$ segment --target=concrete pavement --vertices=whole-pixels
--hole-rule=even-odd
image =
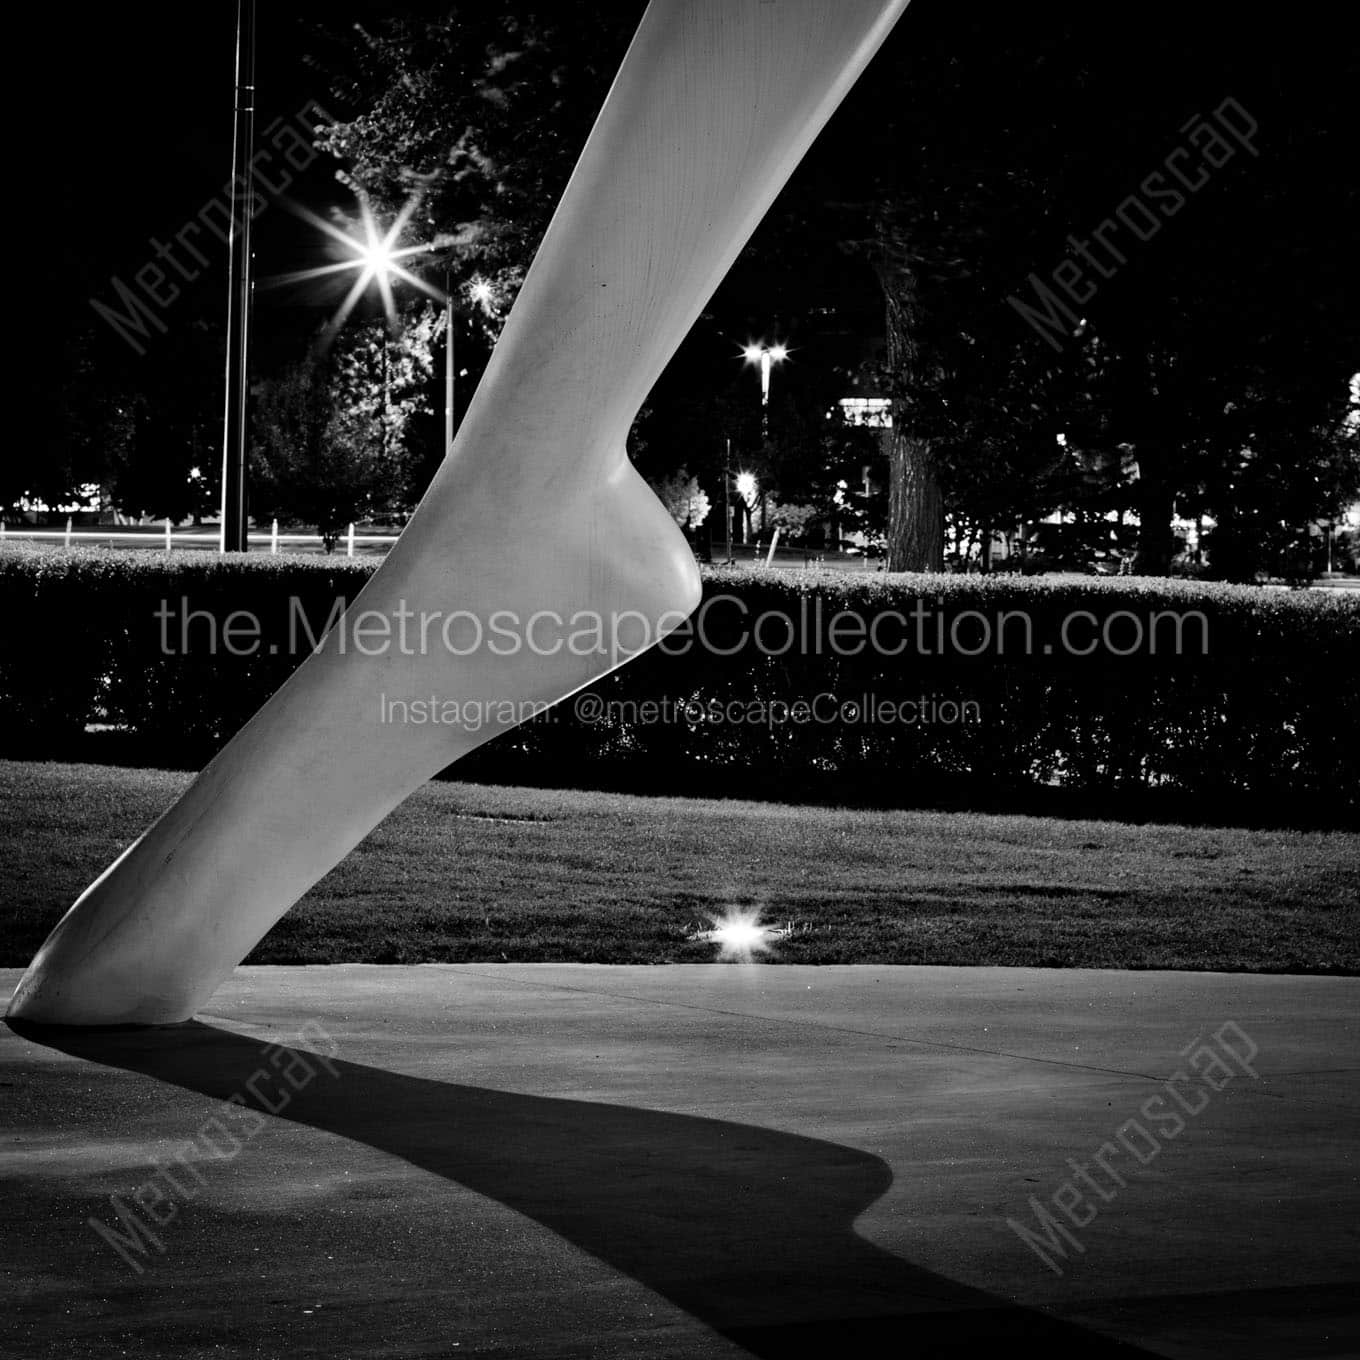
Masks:
[[[915,967],[483,965],[240,969],[192,1025],[143,1031],[0,1033],[0,1103],[7,1206],[0,1353],[19,1356],[644,1357],[981,1355],[1024,1338],[1048,1355],[1333,1356],[1360,1354],[1355,1328],[1359,983],[1341,978]]]

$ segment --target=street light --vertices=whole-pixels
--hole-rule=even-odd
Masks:
[[[363,281],[365,286],[370,279],[379,278],[381,286],[390,284],[389,275],[394,271],[395,263],[391,242],[385,238],[380,239],[373,235],[360,248],[359,257],[363,266]]]
[[[394,234],[380,237],[371,218],[365,213],[364,222],[365,238],[362,243],[356,243],[361,270],[356,287],[365,288],[371,280],[377,279],[386,312],[391,304],[391,276],[396,268],[393,249]],[[388,430],[390,415],[390,393],[388,371],[388,327],[385,323],[382,329],[381,350],[382,409],[380,419],[380,455],[385,466],[388,447]]]
[[[439,237],[429,243],[403,246],[398,243],[419,202],[410,199],[385,230],[380,229],[367,201],[360,198],[358,227],[343,228],[296,204],[292,209],[343,248],[338,261],[290,276],[291,281],[305,281],[343,273],[354,273],[354,282],[333,315],[328,328],[332,334],[340,329],[372,282],[377,282],[389,330],[397,326],[393,284],[398,281],[410,284],[439,303],[444,308],[446,341],[445,364],[445,454],[452,448],[455,406],[455,367],[457,296],[452,281],[451,258],[444,258],[444,286],[442,290],[406,268],[403,263],[412,256],[440,253],[455,242],[453,237]],[[500,320],[497,285],[477,275],[461,290],[464,297],[495,322]]]
[[[293,208],[297,213],[332,239],[341,249],[340,257],[333,263],[289,276],[290,281],[307,281],[352,272],[355,280],[331,319],[329,330],[333,333],[341,328],[372,282],[377,282],[388,326],[395,327],[396,313],[393,284],[400,281],[411,285],[441,304],[446,300],[446,292],[406,269],[404,262],[414,255],[427,255],[439,246],[439,242],[403,246],[398,243],[417,205],[416,199],[408,202],[385,230],[380,228],[367,201],[360,198],[358,228],[351,226],[348,230],[300,206]]]
[[[762,427],[762,438],[768,439],[768,406],[770,386],[770,376],[773,365],[784,362],[789,353],[783,344],[768,346],[762,341],[757,343],[750,343],[741,351],[747,363],[759,366],[761,383]]]
[[[488,317],[495,317],[496,313],[495,302],[495,290],[492,284],[484,278],[475,277],[468,286],[468,294],[472,302],[479,306]]]
[[[397,244],[416,206],[416,200],[408,201],[385,231],[379,229],[368,202],[361,198],[359,232],[347,232],[304,209],[300,212],[344,248],[347,255],[335,264],[307,272],[303,277],[317,277],[339,272],[355,272],[355,280],[329,324],[332,332],[339,330],[371,283],[377,281],[385,318],[382,353],[383,409],[381,421],[382,453],[386,457],[389,416],[388,357],[387,352],[388,334],[396,325],[396,308],[393,293],[393,280],[408,282],[446,307],[446,349],[445,454],[452,443],[454,339],[452,298],[449,291],[446,265],[446,288],[442,291],[403,267],[400,261],[417,254],[427,254],[436,247],[432,244],[401,246]]]
[[[446,262],[444,278],[445,336],[445,430],[444,451],[446,456],[452,449],[455,424],[455,380],[456,318],[455,293],[453,288],[450,264]],[[466,287],[467,297],[489,317],[497,318],[495,289],[491,283],[478,275]]]
[[[786,347],[781,344],[766,346],[764,342],[748,344],[743,350],[743,356],[746,361],[760,368],[762,394],[762,406],[768,406],[771,370],[773,365],[784,361],[788,355]]]

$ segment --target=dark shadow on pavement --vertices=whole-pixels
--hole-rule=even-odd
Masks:
[[[295,1055],[318,1076],[291,1096],[278,1116],[362,1143],[453,1181],[521,1213],[648,1287],[757,1356],[783,1360],[817,1357],[962,1357],[1024,1341],[1051,1357],[1130,1357],[1150,1353],[959,1284],[883,1251],[855,1233],[853,1223],[893,1182],[888,1164],[862,1151],[766,1128],[623,1106],[526,1095],[426,1079],[333,1059],[331,1076],[305,1050]],[[261,1070],[276,1076],[283,1051],[206,1024],[110,1032],[11,1025],[23,1037],[77,1057],[151,1077],[222,1101],[234,1096],[251,1108],[266,1109],[246,1085]],[[273,1081],[264,1092],[276,1104],[279,1086]]]

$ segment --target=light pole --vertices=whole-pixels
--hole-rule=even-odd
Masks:
[[[361,198],[359,231],[354,235],[310,213],[304,215],[342,247],[347,255],[337,263],[312,271],[301,277],[319,277],[341,271],[354,272],[355,280],[331,321],[331,332],[338,331],[373,281],[378,285],[388,329],[395,329],[397,316],[393,291],[394,280],[406,282],[442,304],[446,335],[444,363],[444,453],[446,457],[453,445],[456,413],[456,325],[459,305],[452,278],[452,258],[444,258],[444,289],[409,271],[400,263],[408,257],[440,249],[436,244],[398,246],[398,241],[416,205],[414,200],[406,205],[386,230],[380,230],[367,201]],[[492,320],[499,320],[496,286],[479,276],[466,286],[466,296]],[[386,336],[383,355],[384,375],[383,447],[386,452],[388,403]]]
[[[456,375],[455,364],[456,342],[455,326],[457,314],[451,276],[451,266],[445,263],[445,312],[446,334],[445,361],[445,457],[452,450],[455,427],[455,387]],[[480,307],[486,316],[493,319],[497,317],[495,288],[487,280],[477,277],[467,287],[466,292],[471,301]]]
[[[382,408],[380,418],[380,452],[383,466],[386,466],[388,446],[388,429],[390,406],[390,395],[388,361],[388,347],[389,335],[385,323],[381,323],[381,366],[382,388]]]
[[[730,507],[730,491],[732,476],[730,465],[731,439],[727,436],[726,443],[726,455],[723,486],[724,492],[725,551],[726,565],[731,565],[733,561],[732,550],[732,537]]]
[[[385,301],[390,292],[394,261],[390,240],[371,233],[359,252],[366,278],[376,279]],[[382,395],[379,417],[380,429],[380,457],[385,467],[387,458],[390,399],[388,349],[390,320],[386,313],[378,322],[380,329],[380,372]]]
[[[251,296],[251,220],[254,209],[254,136],[255,0],[238,0],[233,168],[229,238],[230,258],[227,326],[227,356],[221,515],[219,547],[222,553],[248,550],[245,508],[248,378],[248,337]]]
[[[769,435],[768,420],[768,409],[771,371],[774,365],[783,362],[789,353],[783,344],[768,346],[762,342],[748,344],[743,350],[743,357],[749,363],[758,366],[761,380],[762,440],[768,440]]]
[[[451,286],[451,268],[446,264],[445,271],[445,312],[446,334],[445,359],[445,410],[444,433],[444,457],[448,456],[452,448],[454,434],[455,368],[455,316],[454,301]]]

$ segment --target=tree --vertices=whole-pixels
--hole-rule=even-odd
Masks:
[[[1292,419],[1280,412],[1278,395],[1260,393],[1260,400],[1242,410],[1244,439],[1234,460],[1214,464],[1214,475],[1203,491],[1201,507],[1215,519],[1214,527],[1206,537],[1212,575],[1221,579],[1252,582],[1265,572],[1299,582],[1308,581],[1325,569],[1325,537],[1321,526],[1337,522],[1360,494],[1360,399],[1338,397],[1333,419],[1300,434]]]
[[[778,528],[786,539],[792,542],[802,542],[807,536],[811,527],[824,514],[817,506],[809,504],[784,504],[772,497],[768,497],[764,509],[766,525],[771,528]]]
[[[349,524],[364,515],[381,483],[380,465],[372,432],[357,444],[339,433],[324,365],[314,356],[308,356],[259,388],[256,402],[253,457],[257,473],[253,489],[255,502],[266,514],[315,526],[329,552]]]
[[[133,424],[133,435],[125,457],[112,479],[113,500],[120,511],[135,518],[146,515],[178,521],[201,507],[191,476],[202,455],[193,442],[192,432],[178,425],[165,409],[142,398],[137,401]]]
[[[1026,25],[1010,11],[981,14],[925,4],[909,11],[832,124],[798,181],[799,211],[789,227],[808,239],[826,237],[867,263],[878,286],[887,346],[874,387],[891,400],[892,430],[889,451],[888,565],[891,570],[941,570],[946,512],[961,509],[961,497],[985,488],[988,507],[974,507],[976,519],[1007,515],[999,480],[987,469],[1041,467],[1051,454],[1061,415],[1048,407],[1054,392],[1078,358],[1051,354],[1006,305],[1007,294],[1028,271],[1042,227],[1052,219],[1053,185],[1067,154],[1052,134],[1064,87],[1080,75],[1074,62],[1051,61],[1063,41],[1060,27]],[[1053,63],[1040,81],[1025,62]]]
[[[94,508],[90,490],[107,484],[113,470],[126,458],[133,439],[136,397],[115,379],[107,377],[97,361],[96,338],[89,322],[70,327],[38,375],[33,397],[42,415],[30,437],[17,440],[13,451],[0,461],[0,503],[8,510],[25,497],[54,507],[82,502]]]
[[[909,10],[784,199],[789,236],[832,236],[873,263],[884,300],[888,355],[882,390],[893,399],[891,566],[910,570],[939,566],[943,511],[974,517],[1031,513],[1063,490],[1064,474],[1050,467],[1057,434],[1090,454],[1131,450],[1137,478],[1109,481],[1110,509],[1127,496],[1139,520],[1138,569],[1164,574],[1172,556],[1171,518],[1237,458],[1227,406],[1243,403],[1259,377],[1285,401],[1278,410],[1297,449],[1308,447],[1360,345],[1360,309],[1347,226],[1360,212],[1356,179],[1333,170],[1347,160],[1345,91],[1356,81],[1355,55],[1303,18],[1284,39],[1239,27],[1228,34],[1210,11],[1139,26],[1111,45],[1089,8],[1056,6],[1038,27],[1017,9],[981,12],[921,0]],[[1013,304],[1031,278],[1060,294],[1053,272],[1088,244],[1094,227],[1118,215],[1183,142],[1204,148],[1204,117],[1228,96],[1261,130],[1260,157],[1243,148],[1228,164],[1216,153],[1206,185],[1164,231],[1124,232],[1112,270],[1083,266],[1082,303],[1058,309],[1048,339],[1025,325]],[[1306,486],[1314,476],[1304,460],[1285,473]],[[1006,497],[1007,479],[1025,492]]]
[[[222,340],[217,328],[200,318],[185,317],[172,345],[167,344],[154,360],[133,355],[120,343],[112,359],[105,352],[98,367],[105,376],[106,391],[117,394],[102,425],[106,452],[103,481],[113,506],[127,516],[180,519],[191,515],[197,520],[217,506],[220,494],[222,418],[220,375]]]
[[[642,7],[616,13],[571,2],[547,13],[513,6],[495,13],[463,6],[432,21],[396,17],[366,35],[356,68],[337,67],[337,95],[361,112],[324,133],[323,146],[344,160],[351,185],[391,212],[414,198],[421,204],[413,222],[431,232],[458,274],[489,276],[508,299],[527,265]],[[870,196],[856,205],[850,230],[877,266],[887,308],[896,410],[892,506],[898,546],[920,539],[909,563],[900,550],[895,565],[939,566],[943,507],[934,452],[943,435],[930,429],[922,393],[942,370],[938,356],[924,352],[923,324],[940,310],[915,304],[936,273],[950,274],[974,240],[983,238],[991,220],[976,212],[966,234],[918,231],[919,220],[940,214],[931,191],[965,183],[974,172],[971,157],[956,166],[949,141],[934,158],[935,184],[887,197],[879,170],[866,179]],[[740,432],[755,412],[746,401],[735,420],[718,415],[722,399],[688,415],[655,398],[658,420],[672,436],[653,439],[646,470],[659,479],[683,462],[712,485],[725,476],[725,448],[733,436],[741,464],[786,498],[824,500],[829,514],[839,478],[827,476],[837,455],[826,446],[825,409],[841,392],[809,394],[806,411],[789,407],[786,384],[776,384],[768,441]],[[941,116],[929,99],[918,99],[908,116],[899,116],[903,83],[900,68],[880,81],[871,118],[855,121],[849,139],[863,142],[863,127],[888,128],[846,157],[844,141],[835,150],[847,164],[887,167],[901,161],[901,134],[916,139],[911,119],[934,128]],[[788,258],[807,234],[807,214],[787,195],[792,211],[783,227],[765,234],[758,252]],[[931,96],[952,85],[960,114],[976,90],[959,76],[970,68],[954,52],[943,64],[948,79],[925,83]],[[941,67],[938,57],[958,36],[947,28],[904,86]],[[987,55],[986,73],[1008,70],[1010,59],[1002,41],[974,45]],[[685,441],[679,430],[688,423],[697,437]],[[955,463],[963,442],[952,430]],[[679,394],[678,406],[693,405],[688,393]],[[887,177],[900,189],[904,176]]]
[[[349,328],[336,343],[329,368],[329,380],[336,402],[335,436],[352,449],[375,445],[382,478],[373,511],[397,515],[408,513],[424,492],[429,470],[409,445],[412,419],[430,410],[428,383],[433,373],[435,347],[444,333],[445,314],[426,302],[404,312],[394,333],[381,319]]]
[[[688,533],[698,529],[707,518],[711,507],[709,497],[701,488],[698,479],[689,475],[683,466],[676,474],[653,487],[657,495],[680,528]]]
[[[410,419],[429,408],[425,385],[432,372],[432,346],[442,327],[444,317],[426,304],[410,314],[395,337],[380,322],[350,327],[327,350],[320,347],[259,388],[256,401],[254,455],[257,471],[254,503],[262,513],[315,525],[329,552],[350,523],[377,513],[407,510],[411,488],[406,436]]]
[[[317,63],[330,75],[336,97],[356,114],[321,131],[318,145],[343,161],[343,180],[390,216],[416,200],[410,231],[435,242],[442,258],[464,281],[476,275],[493,286],[505,312],[521,281],[643,10],[593,5],[583,0],[558,0],[550,7],[455,4],[433,19],[406,14],[388,16],[375,29],[357,29],[363,45],[355,50],[349,28],[340,44],[321,30]]]
[[[1259,382],[1282,397],[1272,421],[1278,448],[1305,447],[1326,424],[1338,376],[1360,347],[1355,271],[1345,225],[1360,215],[1355,178],[1334,173],[1347,159],[1345,92],[1357,83],[1353,54],[1303,18],[1285,34],[1221,24],[1211,10],[1139,25],[1112,44],[1102,18],[1087,6],[1052,6],[1039,26],[1018,6],[984,11],[917,0],[837,114],[742,262],[748,297],[762,289],[757,336],[769,322],[779,287],[792,296],[778,307],[791,317],[815,294],[836,250],[852,253],[877,285],[888,352],[880,389],[893,400],[888,564],[896,569],[939,569],[946,512],[977,531],[1041,514],[1068,495],[1092,523],[1111,508],[1138,516],[1138,570],[1162,574],[1172,563],[1172,516],[1212,496],[1224,521],[1248,486],[1228,472],[1243,449],[1231,410],[1246,409]],[[412,232],[435,232],[453,269],[502,280],[507,301],[541,234],[642,6],[606,11],[572,0],[546,12],[526,4],[458,8],[435,21],[393,18],[367,37],[355,67],[339,70],[338,92],[358,112],[326,134],[326,146],[346,159],[351,183],[391,210],[418,197]],[[1156,239],[1125,235],[1115,270],[1088,274],[1080,310],[1061,309],[1047,335],[1029,327],[1013,303],[1033,278],[1043,283],[1158,170],[1194,122],[1231,92],[1262,130],[1262,150],[1221,169]],[[657,398],[645,472],[658,481],[683,463],[711,489],[721,485],[729,425],[711,409],[670,420],[684,399]],[[787,384],[776,384],[769,443],[741,438],[740,461],[786,499],[809,499],[825,490],[823,437],[785,439],[776,405]],[[1079,474],[1076,456],[1093,467],[1132,459],[1136,477]],[[1280,474],[1307,482],[1313,472],[1284,462]],[[712,305],[738,316],[731,291]],[[1062,433],[1073,456],[1056,458]]]

